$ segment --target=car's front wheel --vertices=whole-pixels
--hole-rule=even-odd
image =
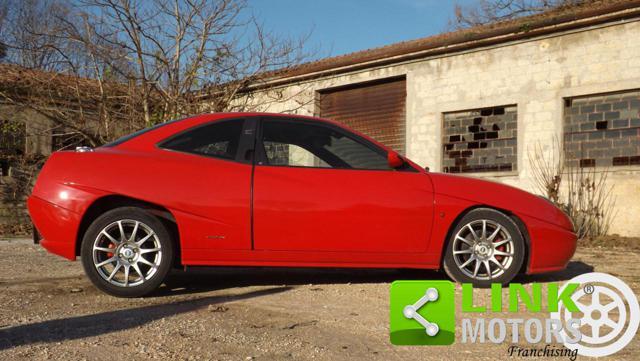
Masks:
[[[479,287],[489,287],[493,283],[507,284],[519,273],[525,258],[525,245],[524,240],[517,226],[511,218],[499,211],[486,208],[477,208],[464,215],[454,227],[446,247],[443,263],[445,272],[455,281],[463,283],[471,283]]]
[[[148,294],[157,288],[163,281],[170,269],[173,261],[173,245],[170,233],[162,222],[156,217],[141,208],[133,207],[122,207],[106,212],[95,220],[89,227],[83,237],[81,252],[82,261],[85,272],[93,284],[101,290],[109,294],[120,297],[138,297]]]

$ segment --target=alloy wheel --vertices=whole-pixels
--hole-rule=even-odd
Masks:
[[[515,244],[508,230],[497,222],[486,219],[481,219],[472,221],[466,224],[458,230],[453,241],[453,258],[460,271],[467,276],[477,280],[490,280],[501,276],[505,271],[511,267],[514,258]]]
[[[149,226],[142,222],[129,219],[124,219],[110,223],[99,232],[93,244],[93,263],[99,275],[110,284],[121,287],[132,287],[137,286],[151,279],[157,271],[162,261],[162,248],[159,238]]]

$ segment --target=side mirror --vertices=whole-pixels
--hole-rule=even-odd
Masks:
[[[400,167],[405,163],[403,159],[395,152],[391,151],[392,152],[389,152],[387,157],[389,166],[394,169]]]

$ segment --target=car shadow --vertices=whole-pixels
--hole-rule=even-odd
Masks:
[[[514,282],[526,283],[537,282],[552,282],[567,281],[579,275],[592,272],[594,271],[594,267],[581,261],[571,261],[564,270],[539,274],[525,275],[521,275],[515,278]]]
[[[170,303],[118,310],[82,316],[64,318],[23,325],[14,326],[0,329],[0,351],[9,348],[39,343],[59,342],[96,336],[138,327],[162,318],[195,311],[215,304],[264,296],[287,291],[292,287],[274,287],[233,295],[224,295],[207,297]]]
[[[164,285],[149,296],[156,297],[170,296],[176,294],[208,292],[228,288],[255,286],[282,286],[337,284],[363,284],[390,283],[396,280],[418,279],[446,279],[445,275],[439,271],[429,270],[403,269],[365,269],[343,268],[288,268],[278,267],[274,268],[266,267],[194,267],[184,271],[173,271],[167,278]]]
[[[173,271],[168,277],[164,286],[150,296],[155,297],[161,297],[182,294],[206,292],[228,288],[254,286],[276,286],[281,285],[294,286],[299,285],[346,284],[361,284],[390,283],[396,280],[448,280],[447,276],[442,271],[415,269],[385,269],[299,268],[231,267],[194,267],[184,271]],[[567,269],[561,271],[532,275],[521,275],[515,278],[514,282],[522,283],[541,282],[556,282],[565,281],[581,274],[592,272],[594,267],[579,261],[569,262]]]

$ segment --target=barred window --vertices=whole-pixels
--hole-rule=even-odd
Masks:
[[[565,99],[564,126],[564,148],[567,165],[575,167],[601,167],[635,165],[640,165],[640,91],[629,91],[617,93],[569,98]]]
[[[443,141],[444,153],[443,162],[443,171],[451,173],[496,172],[517,170],[517,107],[513,105],[487,108],[465,111],[444,113]]]

